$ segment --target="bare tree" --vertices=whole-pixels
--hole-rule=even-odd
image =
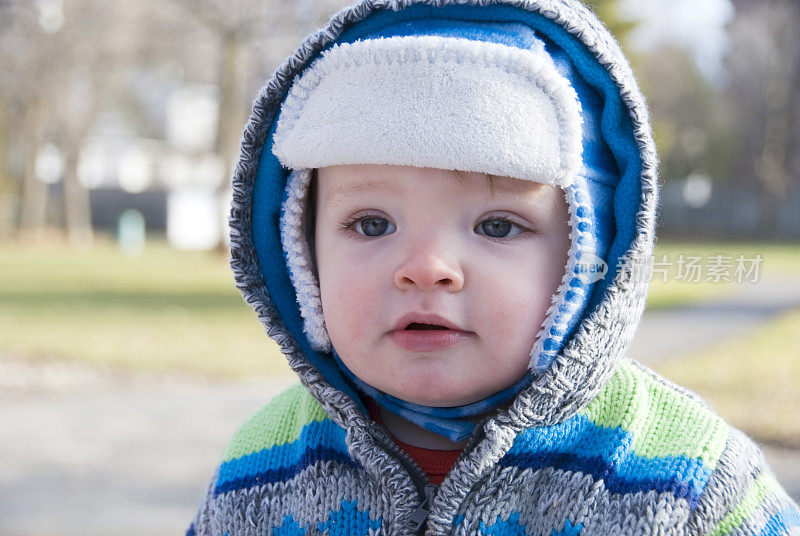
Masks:
[[[37,156],[45,140],[55,145],[64,156],[64,222],[70,242],[78,246],[89,246],[93,238],[88,191],[78,182],[77,171],[80,149],[108,92],[110,54],[109,9],[101,9],[91,0],[63,0],[38,3],[17,3],[13,9],[13,19],[3,33],[0,69],[10,76],[3,76],[2,99],[8,110],[14,110],[23,125],[21,142],[15,147],[22,155],[21,177],[20,222],[19,233],[22,238],[41,239],[47,211],[47,187],[38,180],[35,172]],[[14,136],[6,123],[5,141]]]
[[[231,169],[238,153],[242,130],[249,114],[250,104],[255,91],[268,77],[269,73],[297,43],[300,38],[345,4],[347,0],[171,0],[172,4],[197,21],[217,43],[218,53],[216,67],[217,77],[215,81],[220,90],[220,102],[216,136],[216,152]],[[218,191],[219,196],[225,196],[229,187],[227,177],[219,182]]]
[[[216,140],[218,152],[226,162],[232,162],[238,154],[238,147],[244,123],[249,113],[249,107],[255,88],[247,82],[253,78],[259,86],[269,74],[258,68],[264,63],[254,65],[253,58],[255,51],[274,68],[305,33],[311,30],[335,11],[347,4],[345,0],[170,0],[193,17],[214,37],[218,44],[217,84],[220,89],[220,109]]]
[[[7,210],[19,213],[21,231],[40,236],[44,224],[47,196],[46,186],[35,178],[35,159],[42,140],[45,124],[44,102],[38,91],[32,91],[47,62],[46,54],[36,44],[45,38],[38,22],[38,12],[32,4],[3,4],[3,30],[0,34],[0,100],[4,114],[2,143],[4,147],[10,146],[18,156],[17,166],[9,167],[10,155],[4,151],[2,181],[2,191],[16,199],[12,206],[8,206]]]
[[[58,78],[59,90],[49,94],[50,113],[53,123],[53,133],[64,154],[65,163],[63,180],[64,186],[64,214],[68,239],[73,246],[83,248],[91,246],[93,238],[89,192],[78,180],[78,167],[80,152],[88,133],[94,123],[100,104],[108,70],[108,40],[106,10],[100,9],[90,0],[67,0],[64,4],[64,23],[57,35],[58,55],[55,59],[57,71],[53,75]]]
[[[732,165],[730,161],[737,140],[731,134],[734,127],[728,108],[728,101],[721,99],[719,93],[699,71],[689,52],[683,48],[663,46],[651,52],[639,65],[638,73],[643,90],[647,96],[653,119],[654,134],[661,160],[662,176],[665,181],[680,180],[693,173],[699,172],[718,180],[725,180],[730,173]]]
[[[800,169],[800,138],[795,127],[800,117],[800,7],[795,0],[766,0],[759,3],[736,0],[736,16],[730,28],[731,48],[727,58],[729,77],[726,94],[736,104],[730,108],[737,118],[742,148],[737,163],[737,175],[740,182],[749,182],[754,175],[761,187],[777,198],[783,196],[792,182],[796,188]]]
[[[63,186],[63,224],[72,245],[86,247],[92,243],[93,237],[89,192],[77,179],[80,153],[101,111],[121,107],[128,95],[135,91],[130,85],[131,73],[136,71],[143,50],[147,50],[148,25],[159,13],[155,10],[145,10],[138,4],[92,0],[44,0],[38,3],[18,2],[4,8],[3,30],[0,39],[0,105],[3,119],[0,146],[10,148],[16,159],[7,154],[3,161],[0,190],[16,200],[7,204],[9,211],[19,212],[19,236],[26,239],[42,237],[48,210],[48,188],[37,179],[35,171],[36,158],[44,142],[53,143],[64,157]]]

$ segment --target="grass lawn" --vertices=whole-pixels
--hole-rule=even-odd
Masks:
[[[252,309],[244,303],[234,284],[226,260],[215,254],[173,251],[165,243],[148,243],[145,254],[137,258],[123,257],[112,243],[101,243],[90,252],[80,253],[56,247],[33,249],[4,245],[0,251],[0,355],[37,359],[69,359],[150,372],[177,371],[213,376],[251,376],[287,372],[288,367],[277,348],[265,334]]]
[[[99,243],[91,252],[79,253],[60,246],[29,248],[8,244],[0,244],[0,354],[32,359],[68,359],[153,372],[176,371],[227,377],[264,375],[287,372],[288,368],[276,347],[265,335],[253,311],[243,303],[225,259],[217,254],[173,251],[164,242],[150,242],[143,256],[131,259],[121,255],[114,244],[108,241]],[[680,255],[761,254],[763,273],[788,273],[800,264],[800,246],[660,243],[656,255],[665,255],[674,263]],[[736,283],[683,283],[670,278],[669,282],[653,281],[649,308],[670,307],[734,291]]]
[[[735,272],[737,260],[741,255],[746,262],[746,268],[750,267],[750,260],[760,255],[758,278],[776,276],[783,277],[796,276],[800,267],[800,245],[741,243],[702,243],[659,241],[655,251],[655,262],[667,268],[666,278],[662,271],[656,270],[649,289],[648,309],[655,309],[680,306],[689,303],[713,299],[735,291],[741,284],[750,284],[747,277],[741,277],[745,282],[738,282]],[[718,280],[712,276],[709,282],[709,267],[713,263],[711,259],[719,255],[730,258],[731,266],[723,271],[730,276],[730,281]],[[699,257],[702,268],[699,274],[699,282],[692,281],[684,264],[683,277],[678,273],[680,260],[687,264],[692,257]]]
[[[674,381],[695,391],[706,399],[716,411],[734,425],[760,440],[800,448],[800,308],[779,317],[754,332],[737,339],[724,342],[712,350],[664,362],[657,367],[660,372]]]

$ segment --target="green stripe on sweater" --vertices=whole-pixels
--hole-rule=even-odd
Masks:
[[[713,470],[725,446],[729,431],[727,424],[709,409],[696,400],[679,392],[660,382],[629,361],[623,360],[600,394],[585,408],[580,412],[597,425],[608,428],[620,427],[634,436],[634,452],[639,456],[648,458],[683,455],[701,460],[706,467]]]
[[[762,504],[768,495],[776,493],[781,489],[780,486],[773,476],[767,473],[762,473],[754,482],[738,506],[722,519],[709,534],[709,536],[719,536],[730,533],[741,526],[750,518],[758,506]]]
[[[661,383],[628,361],[623,361],[601,393],[585,408],[580,412],[596,425],[608,428],[620,427],[634,436],[634,454],[647,458],[682,455],[701,460],[708,469],[713,470],[725,446],[728,434],[728,426],[710,410],[697,401]],[[329,418],[320,405],[301,385],[297,384],[276,397],[243,423],[226,450],[223,462],[278,445],[282,445],[297,440],[305,425]]]
[[[299,438],[304,426],[310,423],[330,419],[319,403],[302,385],[298,383],[277,396],[246,420],[240,427],[229,444],[223,458],[225,462],[275,446],[289,443]]]

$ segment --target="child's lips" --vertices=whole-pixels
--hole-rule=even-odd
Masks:
[[[389,335],[393,341],[404,349],[417,352],[430,352],[444,349],[454,345],[470,337],[472,333],[462,329],[457,325],[446,318],[436,314],[426,313],[410,313],[400,318]]]
[[[451,321],[445,317],[434,313],[429,313],[414,312],[403,315],[394,325],[392,330],[396,331],[407,330],[411,327],[415,329],[424,331],[425,324],[433,329],[440,330],[464,331],[462,327]]]
[[[402,330],[394,330],[389,333],[390,338],[398,345],[407,350],[417,352],[430,352],[444,349],[454,345],[470,337],[470,332],[450,329],[434,329],[426,330],[422,329],[408,330],[404,329]]]

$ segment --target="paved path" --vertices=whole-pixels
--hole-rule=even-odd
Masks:
[[[0,536],[180,535],[185,532],[227,441],[242,420],[296,378],[290,376],[253,383],[208,384],[182,379],[127,378],[97,372],[78,365],[37,365],[33,371],[25,363],[0,360]],[[28,382],[38,376],[36,385]]]
[[[800,275],[793,278],[780,277],[762,278],[758,283],[738,285],[731,294],[717,299],[673,309],[646,311],[629,351],[629,355],[647,364],[717,344],[725,340],[739,335],[760,325],[771,317],[791,308],[800,308]]]
[[[148,378],[128,376],[75,364],[34,364],[0,357],[0,536],[176,535],[184,532],[227,441],[240,421],[295,379],[290,376],[250,383],[205,383],[184,378]],[[758,324],[779,311],[800,304],[800,283],[790,288],[766,281],[763,286],[742,289],[741,293],[710,303],[679,310],[647,313],[631,354],[650,362],[735,335]],[[780,481],[794,497],[800,499],[800,456],[797,452],[769,448],[765,452]]]

